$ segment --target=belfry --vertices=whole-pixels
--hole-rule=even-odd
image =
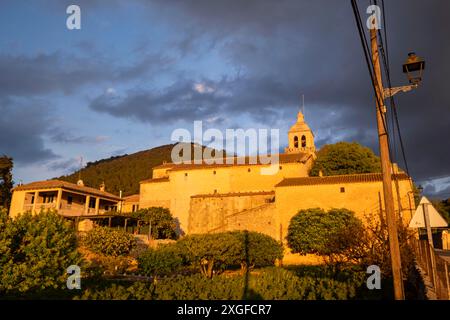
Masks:
[[[285,150],[286,153],[315,153],[314,137],[313,133],[306,122],[305,122],[303,113],[299,110],[297,117],[297,122],[292,126],[288,132],[288,146]]]

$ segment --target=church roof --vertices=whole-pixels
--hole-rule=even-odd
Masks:
[[[333,184],[354,183],[360,183],[375,182],[382,181],[382,173],[368,173],[366,174],[362,174],[340,175],[334,176],[312,177],[290,178],[285,178],[274,187],[300,186],[311,185]],[[405,173],[402,173],[391,176],[394,178],[401,180],[408,180],[411,178]]]
[[[260,157],[256,156],[248,157],[235,157],[223,158],[223,163],[215,163],[209,164],[203,159],[202,163],[180,163],[182,164],[168,163],[153,168],[158,169],[166,168],[171,171],[185,170],[208,169],[223,167],[243,166],[260,165],[268,165],[263,163],[262,164]],[[289,154],[289,153],[278,154],[280,164],[287,163],[305,163],[312,155],[308,153],[303,153],[302,152]],[[228,161],[233,163],[227,163],[228,158]]]
[[[116,200],[120,200],[120,197],[110,193],[94,188],[85,186],[81,186],[76,184],[65,181],[53,179],[53,180],[38,181],[18,186],[13,189],[15,191],[31,190],[50,189],[57,189],[61,188],[63,189],[70,190],[78,192],[86,193],[98,196]]]
[[[290,128],[289,132],[296,132],[311,131],[310,127],[308,125],[305,121],[304,118],[304,114],[303,116],[302,112],[299,112],[297,116],[297,122]]]

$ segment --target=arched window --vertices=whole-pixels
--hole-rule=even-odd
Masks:
[[[294,136],[294,148],[298,148],[299,143],[298,142],[298,137],[296,136]]]
[[[303,149],[304,148],[306,147],[306,138],[304,134],[301,139],[301,143]]]

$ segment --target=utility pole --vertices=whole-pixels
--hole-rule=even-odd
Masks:
[[[377,28],[370,28],[372,58],[374,69],[374,75],[376,82],[376,93],[377,97],[376,102],[377,106],[376,110],[379,140],[381,164],[383,180],[383,189],[389,240],[393,279],[394,283],[394,295],[396,300],[404,300],[403,280],[401,266],[401,261],[397,227],[397,221],[395,213],[393,192],[392,183],[392,165],[390,160],[388,140],[388,136],[386,131],[387,125],[384,119],[386,108],[384,104],[384,90],[382,81],[377,33]]]

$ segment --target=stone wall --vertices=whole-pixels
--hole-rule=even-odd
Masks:
[[[189,214],[189,233],[201,233],[216,232],[234,230],[254,230],[252,228],[263,229],[259,224],[267,226],[273,217],[273,210],[268,208],[267,204],[272,204],[274,197],[274,192],[260,192],[258,193],[238,193],[192,196],[191,199]]]

